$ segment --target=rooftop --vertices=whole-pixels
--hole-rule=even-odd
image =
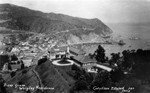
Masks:
[[[94,58],[92,58],[88,55],[84,56],[86,55],[77,55],[79,56],[74,56],[73,58],[78,61],[82,63],[96,63],[98,61]]]
[[[82,63],[92,63],[90,62],[95,63],[98,61],[93,57],[93,58],[88,55],[84,56],[81,60]]]
[[[50,49],[51,54],[52,53],[59,52],[67,51],[67,47],[57,47]]]
[[[72,52],[78,55],[83,54],[87,53],[86,52],[80,49],[78,49],[74,47],[69,47],[69,52],[72,53]]]

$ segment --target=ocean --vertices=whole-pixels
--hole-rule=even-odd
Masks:
[[[128,23],[130,24],[120,23],[115,23],[113,24],[105,24],[108,25],[113,31],[113,39],[117,41],[122,40],[126,43],[126,44],[122,46],[115,44],[116,45],[106,44],[102,44],[102,45],[105,50],[106,56],[108,56],[110,59],[110,54],[112,53],[116,53],[121,52],[125,50],[133,50],[142,49],[146,50],[150,49],[150,24],[132,24]],[[93,45],[93,46],[86,49],[89,53],[93,53],[97,48],[97,46]],[[139,38],[134,40],[128,39],[132,37],[134,37]]]

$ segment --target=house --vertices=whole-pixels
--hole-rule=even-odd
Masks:
[[[73,59],[75,63],[75,65],[82,67],[84,70],[90,73],[97,73],[98,69],[102,69],[108,71],[109,73],[112,69],[113,70],[111,66],[110,68],[107,64],[103,64],[97,63],[97,61],[93,56],[93,58],[89,55],[83,56],[85,55],[80,56],[82,55],[78,56],[74,56]]]
[[[3,66],[2,71],[8,71],[8,63],[5,63]]]
[[[18,58],[21,58],[29,56],[34,56],[35,57],[36,56],[38,52],[36,51],[37,52],[33,51],[35,52],[28,50],[21,51],[23,50],[21,50],[18,55]]]
[[[95,68],[96,64],[97,64],[97,60],[93,57],[93,59],[91,56],[87,55],[83,57],[80,61],[82,64],[82,68],[86,70],[84,71],[96,73],[98,70],[99,69]]]
[[[35,52],[33,52],[29,50],[25,50],[24,52],[23,50],[24,56],[36,56],[38,54]]]
[[[49,38],[46,38],[45,41],[49,41]]]
[[[22,60],[23,62],[25,67],[28,67],[32,65],[32,62],[34,58],[33,56],[29,56],[27,57],[23,57]]]
[[[17,64],[18,63],[5,63],[3,67],[2,71],[9,71],[9,69],[8,65],[10,65],[12,71],[17,71],[15,70],[21,69],[21,63]]]
[[[1,54],[5,53],[6,47],[4,46],[0,46],[0,54]]]
[[[64,57],[67,53],[67,47],[53,47],[55,48],[51,48],[49,51],[50,55],[50,59],[62,58],[63,55]]]
[[[109,72],[113,70],[114,69],[107,64],[105,63],[97,63],[97,61],[93,56],[93,58],[89,56],[91,55],[87,55],[80,60],[80,61],[82,64],[82,68],[84,69],[88,72],[97,72],[99,68],[100,69],[105,70]]]
[[[35,47],[35,48],[39,46],[36,44],[34,44],[33,47]]]
[[[25,56],[23,51],[21,50],[18,55],[18,58],[21,58]]]
[[[34,47],[29,50],[33,53],[37,53],[40,52],[40,49],[36,47]]]
[[[31,48],[28,46],[24,46],[20,49],[23,50],[27,50]]]
[[[11,54],[12,52],[13,54],[18,55],[20,51],[21,50],[17,47],[15,47],[11,50]]]
[[[79,55],[77,56],[71,57],[71,60],[73,60],[75,65],[82,67],[85,71],[92,73],[97,73],[98,69],[96,68],[95,67],[97,63],[97,62],[95,58],[92,58],[88,55]]]
[[[29,45],[29,42],[24,42],[22,43],[20,44],[22,45]]]
[[[107,64],[101,64],[96,62],[98,61],[94,58],[90,57],[90,55],[83,56],[79,55],[81,56],[77,56],[73,57],[73,61],[75,62],[75,65],[82,67],[84,70],[90,73],[97,73],[98,69],[100,69],[105,70],[109,72],[113,70],[113,68],[108,66]]]
[[[94,66],[91,67],[86,70],[86,71],[90,73],[97,73],[98,72],[98,68]]]
[[[80,60],[82,64],[82,66],[88,66],[91,65],[89,66],[94,65],[98,62],[97,61],[93,56],[93,58],[88,55],[86,55]]]
[[[65,56],[69,58],[72,57],[81,55],[85,55],[85,52],[84,51],[73,47],[67,46],[64,46],[60,47],[54,47],[49,50],[50,54],[50,58],[53,59],[58,58],[62,58],[62,56]]]
[[[21,64],[11,64],[12,71],[14,71],[18,69],[21,69]]]

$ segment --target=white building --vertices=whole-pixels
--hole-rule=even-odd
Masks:
[[[22,60],[24,64],[24,66],[28,67],[32,65],[32,62],[34,57],[25,57],[23,58],[22,59]]]
[[[15,47],[11,50],[11,54],[12,53],[16,55],[18,55],[20,51],[20,49],[16,47]]]

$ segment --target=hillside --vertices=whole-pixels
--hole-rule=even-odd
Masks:
[[[67,74],[69,70],[70,72],[71,70],[71,66],[63,67],[54,66],[50,61],[48,61],[44,63],[38,66],[37,66],[35,70],[37,71],[40,76],[40,77],[42,80],[43,85],[48,87],[52,87],[55,89],[53,90],[48,90],[44,92],[48,93],[60,93],[64,92],[67,93],[69,90],[73,85],[75,81],[74,79]]]
[[[24,70],[19,70],[12,74],[3,74],[3,77],[7,84],[11,84],[14,86],[12,87],[7,87],[7,91],[19,91],[19,93],[27,93],[22,91],[25,91],[25,89],[21,90],[18,89],[22,87],[20,86],[15,87],[17,84],[20,85],[22,84],[29,88],[30,87],[34,88],[33,92],[34,91],[36,93],[42,93],[40,92],[36,92],[38,91],[36,87],[39,86],[40,88],[44,87],[45,88],[51,88],[49,89],[45,89],[43,93],[60,93],[64,92],[65,93],[69,93],[70,89],[74,84],[75,80],[70,76],[69,76],[68,72],[71,71],[71,66],[63,67],[54,66],[50,61],[46,61],[46,62],[41,64],[41,65],[36,66],[35,70],[34,69],[35,66],[33,66],[28,68],[22,69]],[[38,74],[39,76],[38,78],[37,76]],[[33,89],[29,89],[30,91]],[[41,81],[38,80],[40,79]],[[15,93],[17,92],[12,92]],[[37,72],[37,75],[36,74]]]
[[[33,72],[31,66],[30,68],[26,68],[22,70],[17,71],[13,73],[13,72],[9,74],[10,73],[6,74],[3,74],[3,77],[7,85],[11,85],[10,84],[14,86],[9,86],[7,87],[7,91],[11,91],[13,93],[26,93],[22,91],[26,91],[26,89],[21,90],[19,89],[23,87],[19,86],[20,85],[25,85],[25,87],[30,87],[28,86],[35,87],[39,85],[38,83],[39,83],[36,76]],[[35,91],[34,89],[33,91]]]
[[[89,19],[82,18],[69,16],[68,15],[52,13],[45,13],[38,11],[33,10],[15,5],[9,4],[0,4],[0,20],[2,20],[4,21],[0,23],[0,27],[4,27],[15,30],[23,30],[28,32],[45,33],[49,34],[50,33],[59,33],[66,32],[67,34],[68,35],[64,37],[68,37],[69,34],[69,37],[73,35],[74,36],[78,37],[80,40],[81,41],[89,41],[84,38],[80,38],[82,37],[86,34],[87,35],[83,37],[89,38],[87,37],[92,34],[90,33],[98,35],[95,37],[99,37],[103,36],[103,37],[107,36],[111,36],[112,30],[101,21],[98,19],[97,18]],[[99,39],[95,39],[95,41],[99,41]],[[94,38],[95,35],[91,36]],[[68,41],[69,38],[67,38]],[[73,37],[72,39],[74,39]]]

